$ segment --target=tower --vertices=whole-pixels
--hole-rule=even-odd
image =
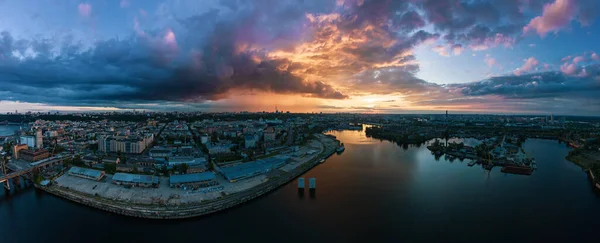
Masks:
[[[40,129],[38,129],[36,133],[36,149],[40,149],[43,148],[43,141],[42,130]]]
[[[446,112],[445,117],[447,121],[448,118],[448,110],[446,110]]]

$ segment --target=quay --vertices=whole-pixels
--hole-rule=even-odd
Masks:
[[[179,205],[143,205],[89,195],[73,190],[50,185],[48,186],[34,185],[39,189],[74,202],[113,213],[127,216],[152,219],[178,219],[196,217],[218,212],[244,203],[261,196],[278,188],[288,183],[319,164],[320,159],[325,159],[336,153],[337,146],[329,146],[321,140],[319,140],[323,146],[323,152],[309,161],[291,171],[285,176],[279,177],[248,189],[212,200],[203,201],[198,203]],[[327,136],[326,139],[335,140]]]

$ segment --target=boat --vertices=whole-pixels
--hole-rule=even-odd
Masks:
[[[468,166],[473,166],[478,162],[474,161],[472,161],[468,163]]]
[[[500,170],[504,173],[520,174],[525,175],[531,175],[532,171],[533,171],[532,167],[526,166],[518,166],[509,165],[505,166]]]
[[[324,163],[325,161],[325,159],[322,159],[318,162],[320,163]]]
[[[338,147],[336,151],[339,152],[343,152],[345,149],[343,142],[340,146],[341,147]]]
[[[494,167],[493,163],[489,162],[487,162],[489,163],[484,165],[484,169],[489,170],[490,170]]]

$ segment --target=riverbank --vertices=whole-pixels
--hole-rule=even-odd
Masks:
[[[600,182],[599,184],[596,180],[596,177],[592,171],[590,170],[588,170],[589,176],[591,177],[592,181],[592,183],[594,183],[596,188],[599,190],[600,190]]]
[[[177,219],[195,217],[213,213],[239,205],[261,196],[288,183],[297,177],[303,174],[318,164],[321,159],[326,158],[334,154],[337,147],[338,141],[324,135],[319,137],[318,141],[322,144],[322,151],[311,158],[306,162],[292,170],[278,177],[272,178],[265,182],[246,190],[231,194],[223,195],[217,199],[203,201],[198,203],[192,203],[181,205],[158,204],[152,205],[145,205],[137,204],[126,201],[114,200],[84,193],[67,188],[54,185],[48,187],[36,186],[38,188],[52,194],[74,202],[113,213],[134,217],[154,219]]]
[[[596,160],[593,156],[589,155],[587,155],[585,151],[584,152],[578,153],[570,153],[567,157],[566,155],[565,159],[577,165],[583,169],[588,171],[589,178],[593,181],[592,182],[599,191],[600,189],[600,181],[598,181],[595,175],[595,174],[599,174],[597,169],[595,172],[591,169],[594,168],[598,168],[598,164],[600,164],[600,161]]]

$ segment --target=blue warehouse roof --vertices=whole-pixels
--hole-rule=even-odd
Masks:
[[[251,162],[247,162],[239,165],[228,167],[221,168],[221,171],[226,178],[231,181],[241,179],[258,175],[266,173],[271,170],[281,167],[289,158],[284,156],[277,158],[273,157],[261,160]]]
[[[144,183],[149,184],[154,183],[158,184],[159,178],[153,176],[147,175],[140,175],[124,173],[115,173],[113,177],[112,176],[112,180],[117,181],[133,183]]]
[[[103,171],[93,170],[94,169],[89,169],[78,167],[72,167],[69,169],[69,173],[77,174],[91,177],[98,178],[102,176]]]
[[[204,172],[202,173],[187,174],[179,175],[171,175],[170,178],[170,184],[191,183],[215,180],[216,178],[213,172]]]

